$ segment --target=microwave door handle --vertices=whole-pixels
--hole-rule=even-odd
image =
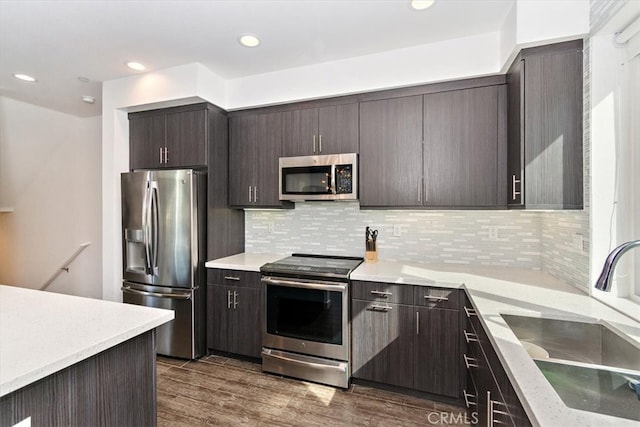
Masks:
[[[336,177],[337,179],[337,174],[336,165],[332,163],[331,168],[331,174],[329,186],[330,189],[332,194],[336,194],[337,192],[335,187],[337,182]]]

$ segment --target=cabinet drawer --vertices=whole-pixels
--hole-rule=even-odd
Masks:
[[[401,285],[377,282],[357,281],[353,281],[351,285],[351,294],[353,299],[386,302],[402,304],[413,304],[413,286],[407,285]]]
[[[433,308],[438,308],[459,310],[461,305],[460,299],[461,297],[461,291],[457,289],[438,288],[419,286],[414,286],[414,304],[420,306],[425,306]]]
[[[250,271],[223,269],[207,269],[207,284],[247,287],[259,289],[261,286],[260,277],[261,279],[260,273]]]

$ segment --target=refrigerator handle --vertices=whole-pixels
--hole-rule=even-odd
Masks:
[[[156,276],[158,267],[158,253],[159,231],[159,226],[158,193],[157,181],[150,181],[151,197],[150,196],[151,203],[151,212],[152,248],[151,271]]]
[[[142,218],[143,240],[145,255],[145,274],[152,274],[151,265],[151,252],[150,243],[151,235],[150,229],[151,197],[151,193],[150,184],[151,183],[147,182],[145,188],[142,210]]]

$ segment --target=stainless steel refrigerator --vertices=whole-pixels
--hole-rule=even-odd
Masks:
[[[123,301],[127,303],[175,310],[174,320],[156,329],[157,354],[190,359],[201,357],[205,351],[205,303],[206,275],[204,266],[206,251],[206,174],[192,170],[153,170],[125,173],[121,174],[122,210],[123,271]]]

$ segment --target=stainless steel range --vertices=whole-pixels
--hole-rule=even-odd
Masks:
[[[364,258],[294,254],[289,257],[264,265],[261,269],[266,304],[263,340],[262,363],[263,371],[289,376],[344,388],[348,387],[350,374],[349,276]]]

